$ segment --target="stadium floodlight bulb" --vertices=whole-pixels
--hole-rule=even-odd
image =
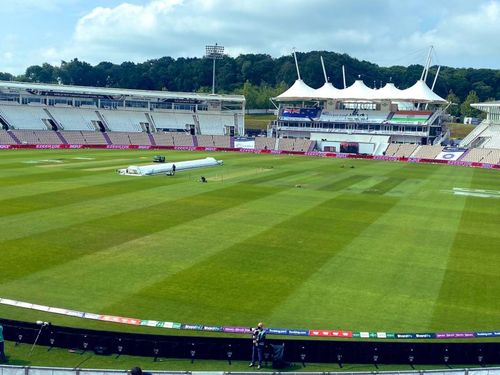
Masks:
[[[224,56],[224,47],[219,45],[217,43],[214,45],[207,45],[205,48],[205,58],[212,59],[213,61],[212,83],[212,94],[215,94],[215,61],[223,58]]]
[[[222,59],[224,56],[224,46],[218,45],[217,43],[214,45],[207,45],[205,48],[205,53],[206,51],[205,57],[211,59]]]

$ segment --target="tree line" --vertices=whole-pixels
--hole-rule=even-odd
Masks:
[[[70,61],[62,61],[58,67],[47,63],[28,67],[23,75],[14,76],[8,73],[0,73],[0,79],[42,83],[56,83],[74,85],[188,92],[210,92],[212,81],[212,61],[201,58],[182,58],[163,57],[139,63],[125,62],[118,64],[103,62],[93,65],[76,58]],[[247,101],[247,108],[271,108],[269,98],[276,96],[287,89],[298,78],[292,55],[275,58],[266,54],[245,54],[237,57],[226,56],[216,62],[216,90],[220,93],[232,93],[245,94]],[[369,87],[380,87],[390,81],[402,89],[412,86],[420,77],[423,67],[419,65],[382,67],[371,62],[358,60],[347,55],[324,51],[297,53],[302,78],[308,85],[317,88],[323,85],[324,77],[319,57],[323,55],[329,81],[339,88],[343,87],[341,68],[343,64],[346,68],[346,82],[349,86],[357,79],[362,79]],[[444,66],[441,70],[435,88],[437,94],[456,104],[450,107],[450,113],[456,116],[477,115],[468,104],[478,101],[493,100],[500,97],[500,70],[489,69],[455,68]],[[427,81],[430,87],[437,67],[432,67]]]

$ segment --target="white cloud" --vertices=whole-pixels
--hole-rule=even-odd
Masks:
[[[423,63],[426,47],[435,44],[440,63],[453,66],[500,67],[500,49],[493,46],[495,36],[500,34],[500,0],[456,0],[450,7],[450,0],[435,0],[432,9],[424,8],[420,0],[307,0],[237,0],[127,0],[88,0],[90,6],[72,22],[72,31],[57,31],[57,23],[36,47],[20,46],[18,64],[58,63],[75,57],[94,64],[103,61],[142,61],[163,56],[202,56],[205,45],[217,42],[225,46],[227,51],[234,56],[240,53],[267,53],[276,56],[291,52],[293,46],[300,51],[329,50],[343,53],[385,65]],[[29,4],[42,3],[49,7],[61,7],[63,2],[85,4],[84,0],[26,0]],[[0,53],[15,50],[10,46],[0,46]],[[424,51],[416,56],[414,50]]]
[[[428,45],[433,44],[436,48],[440,57],[444,59],[443,64],[470,66],[500,68],[500,50],[497,38],[500,34],[500,3],[496,1],[491,1],[481,5],[474,11],[462,14],[456,14],[444,19],[433,28],[425,32],[416,31],[407,38],[403,39],[400,48],[408,44],[415,46],[423,42]],[[460,60],[460,64],[452,62]]]

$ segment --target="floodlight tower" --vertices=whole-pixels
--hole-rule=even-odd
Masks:
[[[215,94],[215,70],[216,60],[221,59],[224,57],[224,47],[217,44],[217,43],[214,45],[207,45],[206,47],[206,51],[205,58],[212,59],[213,61],[213,71],[212,90],[212,94]]]

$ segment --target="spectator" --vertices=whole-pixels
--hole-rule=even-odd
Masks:
[[[262,365],[263,355],[265,345],[266,333],[262,322],[260,322],[255,329],[252,330],[252,358],[249,367],[254,367],[256,358],[256,351],[258,358],[258,369],[260,369]]]

